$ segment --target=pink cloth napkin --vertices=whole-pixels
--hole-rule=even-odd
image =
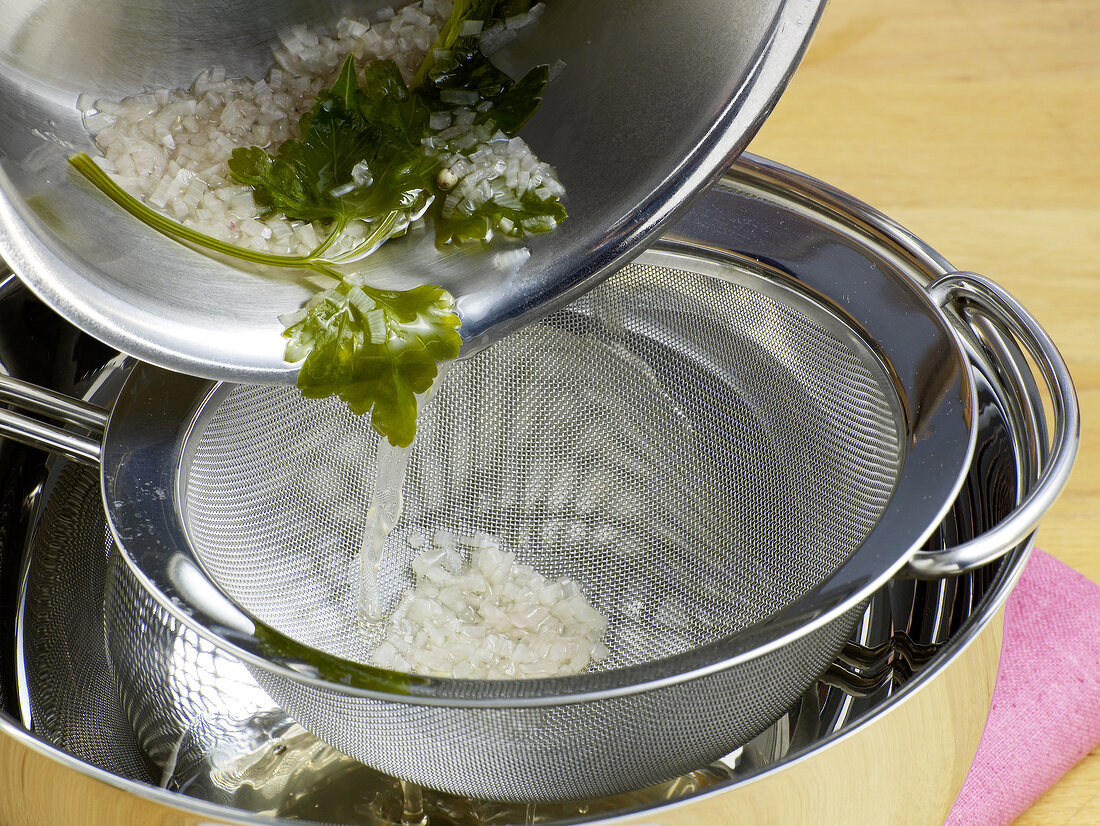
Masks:
[[[946,822],[946,826],[1002,826],[1010,823],[1100,741],[1100,645],[1096,644],[1100,623],[1100,587],[1048,554],[1036,550],[1026,565],[1019,582],[1007,601],[1002,655],[989,716],[974,763],[958,799]],[[1080,815],[1100,824],[1100,809]]]

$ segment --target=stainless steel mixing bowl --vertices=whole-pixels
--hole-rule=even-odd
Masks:
[[[79,94],[120,98],[152,86],[182,87],[212,64],[224,65],[230,75],[262,76],[271,61],[270,48],[278,33],[295,24],[322,24],[344,13],[372,15],[391,0],[249,2],[245,0],[198,0],[182,4],[153,0],[2,0],[0,9],[0,255],[49,305],[93,336],[143,360],[192,375],[243,381],[293,380],[296,368],[284,363],[279,315],[296,310],[311,293],[302,283],[246,274],[159,236],[113,206],[74,176],[65,159],[91,145],[75,103]],[[529,261],[503,284],[487,254],[445,255],[397,242],[371,260],[369,279],[389,286],[441,282],[456,295],[466,349],[474,349],[569,300],[610,272],[660,230],[741,151],[771,109],[799,60],[824,4],[823,0],[699,0],[671,5],[660,0],[554,0],[537,26],[494,58],[514,75],[537,63],[564,64],[522,135],[541,157],[556,167],[568,190],[569,219],[555,233],[531,240]]]

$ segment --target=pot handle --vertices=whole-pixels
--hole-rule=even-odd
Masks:
[[[10,404],[15,410],[0,406],[0,434],[16,441],[88,464],[99,465],[103,438],[109,413],[102,408],[48,389],[5,375],[0,375],[0,404]],[[21,410],[44,415],[66,425],[75,425],[88,431],[90,435],[82,435],[59,425],[48,423],[16,411]]]
[[[1049,444],[1037,444],[1037,476],[1021,502],[992,529],[962,544],[943,550],[920,550],[910,559],[906,571],[910,576],[927,579],[961,574],[984,565],[1002,556],[1030,535],[1063,488],[1069,476],[1080,442],[1080,422],[1077,398],[1067,366],[1051,339],[1022,305],[999,285],[976,273],[952,271],[925,287],[932,300],[955,317],[967,334],[974,335],[963,314],[977,315],[1010,334],[1029,354],[1049,393],[1054,431]],[[1038,399],[1032,401],[1041,416],[1042,405]]]

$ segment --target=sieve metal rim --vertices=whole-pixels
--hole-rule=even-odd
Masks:
[[[863,561],[863,565],[846,564],[826,582],[762,624],[699,649],[660,661],[663,675],[653,678],[653,663],[611,671],[534,681],[475,681],[406,676],[308,651],[305,657],[274,653],[257,637],[266,633],[257,622],[230,602],[203,573],[189,550],[179,491],[181,460],[176,445],[185,444],[205,402],[218,386],[206,380],[180,376],[143,364],[135,364],[127,386],[139,389],[134,393],[124,392],[109,424],[104,457],[104,493],[110,524],[127,563],[138,578],[166,609],[205,638],[257,667],[318,688],[377,699],[431,705],[499,707],[558,705],[637,693],[695,679],[765,655],[826,624],[856,604],[896,572],[940,520],[942,509],[950,506],[965,475],[973,445],[974,417],[959,417],[955,405],[941,405],[919,421],[928,429],[928,438],[916,439],[907,431],[906,467],[918,467],[945,450],[958,462],[957,474],[938,480],[943,495],[929,496],[924,473],[900,485],[886,511],[900,514],[909,530],[901,541],[880,523],[853,557]],[[825,306],[857,330],[861,323],[814,287],[762,261],[680,241],[668,241],[638,260],[670,265],[701,256],[721,269],[735,264]],[[914,425],[912,393],[924,392],[914,376],[894,374],[907,430]],[[173,508],[158,507],[154,496],[133,503],[117,493],[135,488],[169,492]],[[964,407],[972,395],[972,377],[961,364],[955,374],[956,401]],[[319,661],[340,675],[335,680],[324,677],[316,668]],[[942,325],[942,341],[958,347],[950,328]],[[172,405],[154,411],[148,399],[168,400]],[[644,667],[647,680],[631,680]],[[890,354],[875,346],[887,365]],[[125,426],[125,437],[110,431]],[[154,505],[141,513],[142,504]]]

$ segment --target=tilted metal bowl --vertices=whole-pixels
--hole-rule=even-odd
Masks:
[[[75,175],[66,158],[92,146],[76,105],[79,94],[116,98],[141,92],[145,86],[184,88],[211,65],[223,65],[230,75],[263,77],[278,33],[293,25],[333,22],[340,13],[371,16],[391,0],[361,2],[282,0],[257,5],[246,0],[203,0],[183,4],[144,0],[1,0],[0,16],[0,255],[54,310],[97,338],[145,361],[184,373],[238,381],[291,381],[297,369],[284,362],[279,316],[297,309],[312,293],[300,283],[245,273],[168,240],[116,208]],[[410,243],[390,244],[369,261],[368,280],[399,286],[441,282],[456,295],[466,349],[474,349],[567,301],[608,273],[661,229],[744,148],[786,85],[818,19],[824,0],[751,0],[732,6],[723,0],[702,0],[670,6],[660,0],[623,0],[613,3],[555,0],[534,28],[493,57],[505,70],[517,75],[537,63],[564,65],[545,94],[541,108],[520,133],[542,158],[556,167],[567,188],[568,218],[556,232],[529,241],[531,256],[514,277],[490,276],[492,252],[443,255]]]

